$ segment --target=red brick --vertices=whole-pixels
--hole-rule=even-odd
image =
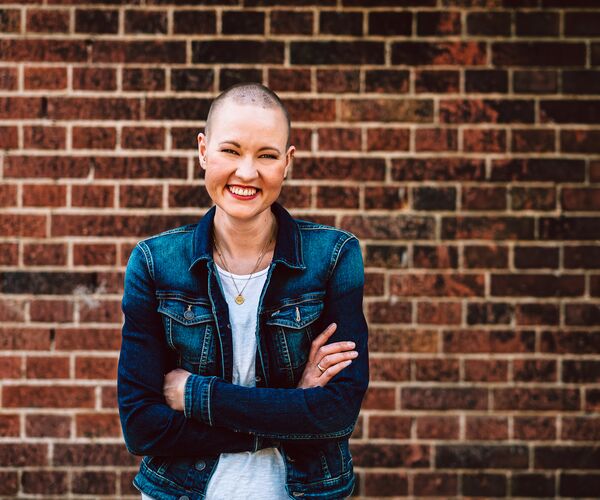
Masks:
[[[370,374],[371,381],[406,381],[410,379],[410,364],[408,360],[388,358],[372,358],[369,360]]]
[[[369,348],[371,352],[384,352],[388,353],[399,352],[413,352],[430,353],[437,352],[438,348],[438,335],[436,331],[432,330],[407,330],[397,329],[385,330],[372,327],[369,332]]]
[[[416,431],[418,439],[454,440],[459,438],[459,421],[458,417],[431,416],[420,416],[416,418]]]
[[[5,407],[18,408],[93,408],[95,403],[94,386],[84,386],[64,385],[56,386],[16,385],[4,387],[3,392],[3,403]]]
[[[367,409],[374,409],[391,410],[396,408],[396,390],[393,388],[389,388],[369,386],[366,393],[362,404],[362,408]]]
[[[75,377],[79,379],[116,379],[117,364],[118,360],[116,357],[83,356],[82,356],[77,356],[75,360]]]
[[[410,302],[397,302],[393,303],[377,301],[368,303],[368,315],[371,321],[378,323],[411,323],[412,309]]]
[[[434,496],[451,497],[456,496],[458,492],[458,477],[456,474],[440,473],[418,473],[414,475],[413,483],[414,493],[416,495],[428,497]]]
[[[19,414],[2,414],[0,417],[0,437],[6,438],[9,437],[19,437],[20,433],[20,429]]]
[[[33,243],[29,244],[25,243],[23,255],[25,265],[44,266],[65,266],[67,262],[67,246],[63,243]]]
[[[86,466],[133,466],[138,464],[138,457],[130,454],[122,444],[102,444],[98,443],[88,444],[57,443],[54,448],[53,464],[60,466],[75,466],[79,467]]]
[[[409,439],[411,435],[412,418],[408,417],[381,415],[370,415],[369,420],[369,438],[376,438],[403,439]]]
[[[360,72],[355,70],[317,69],[317,92],[333,92],[337,93],[358,92],[360,84]]]
[[[441,151],[456,151],[458,148],[458,131],[454,129],[426,128],[417,128],[415,132],[415,150],[419,152],[424,151],[440,152]]]
[[[410,130],[403,128],[367,128],[367,151],[399,151],[408,151],[410,144]]]
[[[4,326],[0,330],[0,349],[5,350],[41,350],[45,351],[50,349],[50,330],[42,328],[21,328]],[[11,316],[7,314],[1,315],[5,321],[8,317],[12,321],[20,318],[17,316]],[[16,304],[7,304],[11,309],[17,307]],[[0,301],[0,313],[3,305]]]
[[[528,441],[535,440],[554,440],[556,437],[556,418],[553,416],[532,416],[520,417],[516,416],[514,419],[513,434],[514,432],[514,438]]]
[[[120,192],[119,205],[124,208],[162,208],[162,199],[163,187],[159,185],[155,186],[137,185],[120,185]]]
[[[70,12],[65,9],[27,9],[27,26],[26,30],[35,33],[69,33],[69,26]]]
[[[118,414],[113,413],[109,414],[102,413],[84,414],[86,413],[76,415],[75,424],[76,422],[76,436],[92,438],[97,437],[119,437],[121,434],[121,428]]]
[[[464,187],[462,190],[462,198],[461,205],[464,210],[506,210],[507,200],[506,189],[497,187]]]
[[[5,467],[22,467],[43,466],[47,465],[47,460],[48,452],[46,444],[20,443],[11,443],[5,442],[0,445],[0,466]]]
[[[24,88],[27,90],[62,90],[67,88],[67,69],[64,67],[25,67],[24,72]]]
[[[49,356],[26,356],[26,377],[32,379],[62,379],[69,378],[69,357]]]
[[[365,479],[365,494],[368,496],[383,496],[385,497],[390,496],[407,495],[408,491],[408,479],[406,473],[392,472],[367,472]]]
[[[580,397],[577,389],[534,388],[530,388],[518,387],[520,388],[500,389],[493,390],[494,409],[499,410],[528,410],[547,411],[551,410],[572,411],[576,411],[580,409]]]
[[[503,360],[489,360],[469,359],[464,361],[464,366],[465,380],[476,382],[506,382],[508,379],[508,362]]]
[[[23,492],[31,494],[68,494],[68,473],[64,471],[27,470],[23,471],[22,480]]]
[[[369,468],[373,467],[392,468],[404,467],[409,468],[425,468],[430,466],[430,448],[426,446],[415,445],[393,444],[356,443],[353,447],[353,461],[355,466]]]
[[[546,129],[514,129],[512,132],[511,152],[536,152],[540,153],[553,152],[556,150],[555,143],[555,131]]]
[[[165,129],[162,127],[122,127],[121,146],[125,149],[161,150],[165,148]]]
[[[17,185],[4,185],[0,187],[0,207],[17,207]],[[0,131],[1,134],[1,128]]]
[[[116,129],[107,127],[79,127],[75,126],[72,130],[72,147],[76,149],[106,149],[111,150],[116,148]]]
[[[23,130],[23,140],[25,149],[65,149],[66,145],[66,128],[58,126],[25,126]],[[64,191],[64,186],[57,186],[54,188],[62,188]]]
[[[46,322],[50,321],[55,322],[72,322],[74,319],[74,304],[71,300],[51,299],[47,300],[41,299],[31,300],[30,307],[30,316],[32,321]]]
[[[71,417],[62,415],[50,414],[36,414],[26,414],[25,427],[25,432],[28,437],[46,437],[69,438],[71,434]]]
[[[462,319],[461,305],[459,303],[449,302],[419,302],[417,305],[417,323],[422,324],[453,325],[460,324]]]
[[[342,151],[353,150],[361,150],[361,130],[357,128],[319,128],[318,132],[319,150],[325,151],[328,150],[338,150]]]
[[[487,398],[487,390],[476,388],[461,388],[455,387],[439,388],[413,387],[401,389],[401,403],[403,409],[428,410],[446,410],[450,409],[479,410],[487,409],[488,405]]]
[[[268,85],[273,91],[278,92],[294,91],[295,92],[310,92],[312,87],[310,70],[306,69],[289,68],[270,68],[268,74]]]
[[[434,359],[419,359],[413,360],[414,370],[415,376],[415,380],[420,381],[443,382],[449,382],[453,381],[457,382],[459,379],[459,364],[457,359],[440,359],[436,358]]]
[[[466,420],[466,439],[471,440],[481,440],[485,441],[498,440],[504,440],[508,439],[508,419],[504,417],[473,416],[472,417],[468,416]]]
[[[114,187],[105,185],[74,185],[71,187],[72,191],[71,205],[75,207],[110,207],[114,206]]]
[[[506,151],[506,131],[502,129],[463,129],[463,150],[467,152],[490,153],[500,153]]]

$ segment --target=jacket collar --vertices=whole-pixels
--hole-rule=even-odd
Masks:
[[[276,239],[276,245],[274,251],[273,262],[279,262],[291,268],[306,269],[303,259],[301,240],[301,233],[298,225],[291,215],[282,205],[275,201],[270,207],[275,216],[278,224],[278,229]],[[217,205],[213,205],[199,220],[193,233],[192,246],[192,259],[188,270],[191,271],[201,260],[212,261],[212,228]]]

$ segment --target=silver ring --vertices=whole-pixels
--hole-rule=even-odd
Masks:
[[[324,373],[326,370],[321,367],[319,363],[317,363],[317,366],[322,373]]]

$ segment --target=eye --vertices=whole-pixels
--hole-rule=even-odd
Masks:
[[[227,148],[225,148],[220,151],[225,152],[230,152],[236,154],[238,153],[234,150]]]
[[[266,157],[267,157],[271,159],[277,159],[277,156],[272,154],[263,154],[265,155],[260,155]]]

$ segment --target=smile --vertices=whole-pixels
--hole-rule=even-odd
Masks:
[[[236,187],[227,185],[227,189],[235,198],[240,199],[249,200],[255,198],[258,194],[259,190],[250,188],[242,188],[235,186]]]

